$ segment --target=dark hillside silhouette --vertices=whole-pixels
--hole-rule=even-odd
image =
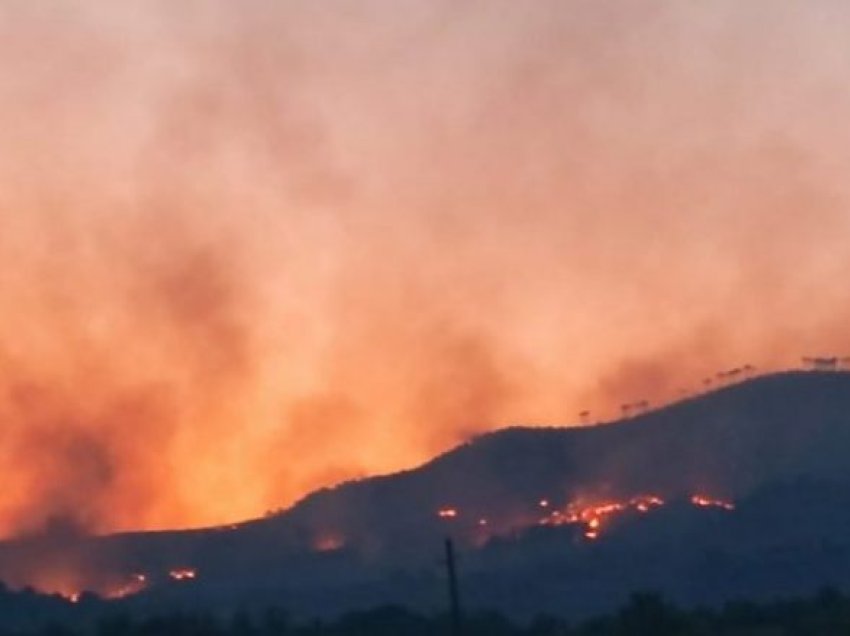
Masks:
[[[525,618],[541,612],[575,616],[604,612],[625,601],[635,589],[657,589],[679,604],[720,603],[730,598],[805,594],[825,584],[850,587],[850,376],[841,372],[793,372],[755,378],[615,423],[581,428],[512,428],[479,437],[411,471],[348,483],[312,494],[288,511],[235,526],[187,532],[136,533],[93,538],[68,534],[62,538],[38,537],[0,544],[0,577],[13,584],[32,568],[60,564],[91,568],[93,584],[111,585],[142,573],[147,583],[145,591],[118,603],[131,608],[261,607],[282,602],[308,614],[332,615],[388,602],[430,612],[443,608],[446,591],[440,556],[446,535],[457,544],[463,600],[472,610],[491,607]],[[603,533],[577,524],[540,524],[578,500],[598,503],[643,495],[659,496],[665,505],[640,511],[637,504],[605,519]],[[693,496],[732,502],[728,508],[694,505]],[[168,573],[176,568],[192,569],[193,578],[176,579]]]

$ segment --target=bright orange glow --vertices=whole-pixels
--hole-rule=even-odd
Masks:
[[[458,517],[458,511],[453,508],[446,508],[438,510],[437,514],[439,518],[446,519],[453,519]]]

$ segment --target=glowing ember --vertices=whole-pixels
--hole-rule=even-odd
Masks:
[[[735,505],[731,502],[715,499],[700,495],[693,495],[690,500],[693,505],[700,507],[715,507],[730,511],[735,509]]]
[[[142,592],[147,586],[147,577],[143,574],[133,574],[128,582],[113,589],[106,590],[102,595],[104,598],[112,600],[124,598]]]
[[[342,549],[345,545],[345,539],[338,535],[330,535],[321,536],[313,542],[313,549],[318,552],[330,552]]]
[[[585,529],[584,536],[591,541],[599,537],[603,524],[603,520],[613,515],[631,510],[643,513],[664,505],[664,499],[655,495],[638,495],[626,501],[607,502],[594,505],[585,505],[575,502],[568,505],[566,509],[561,511],[555,510],[539,522],[544,525],[566,525],[570,524],[583,525]]]
[[[633,498],[630,502],[630,505],[642,513],[648,512],[653,508],[663,506],[665,502],[660,497],[654,496],[642,496]]]
[[[582,506],[573,502],[563,511],[554,511],[548,516],[539,522],[545,525],[554,525],[579,524],[585,526],[585,537],[589,539],[596,539],[599,535],[603,517],[626,509],[626,504],[614,502],[591,506]]]
[[[576,531],[574,536],[589,542],[600,541],[618,515],[647,515],[667,504],[663,498],[654,494],[642,494],[619,500],[609,500],[597,501],[578,499],[559,509],[548,499],[533,500],[534,507],[542,517],[536,523],[549,526],[572,526]],[[460,527],[468,531],[467,538],[474,545],[482,545],[502,529],[516,532],[518,525],[508,525],[498,516],[491,518],[470,515]],[[144,591],[151,583],[150,576],[137,572],[122,580],[116,577],[108,587],[102,583],[90,589],[105,599],[121,599]],[[311,546],[317,552],[330,552],[342,549],[346,546],[346,537],[338,532],[325,530],[316,533]],[[733,511],[736,507],[733,502],[700,494],[695,494],[678,501],[679,505],[689,505],[705,509],[717,508],[726,511]],[[81,584],[67,581],[63,585],[55,584],[48,591],[58,594],[71,603],[78,603],[82,600]],[[179,582],[193,581],[199,577],[195,568],[182,567],[168,571],[168,579]],[[445,507],[437,510],[436,515],[440,520],[461,522],[460,509],[453,507]],[[527,526],[536,516],[523,518],[522,526]]]
[[[556,526],[576,524],[584,527],[584,537],[589,540],[595,540],[599,537],[607,519],[617,514],[632,511],[644,514],[664,505],[665,501],[661,497],[654,495],[639,495],[623,501],[611,501],[589,506],[579,502],[572,502],[563,510],[554,510],[538,522],[542,524]],[[693,495],[690,499],[690,504],[704,508],[720,508],[731,512],[736,506],[731,502],[699,495]]]
[[[169,574],[170,578],[174,580],[179,581],[191,580],[196,578],[197,574],[195,570],[186,568],[187,569],[178,569],[170,571]]]

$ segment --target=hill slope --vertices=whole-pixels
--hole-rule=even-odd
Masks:
[[[335,530],[357,542],[381,533],[389,538],[397,534],[409,543],[407,531],[437,522],[434,512],[442,508],[456,508],[461,518],[473,523],[483,517],[498,528],[515,518],[538,513],[537,504],[543,497],[556,507],[578,498],[617,498],[648,492],[674,497],[701,492],[736,500],[773,481],[805,477],[832,480],[850,478],[850,373],[789,373],[762,377],[621,422],[589,428],[545,429],[513,428],[486,435],[409,472],[349,484],[308,497],[283,517],[317,532]]]
[[[164,603],[257,604],[281,602],[308,612],[328,612],[391,601],[428,608],[442,603],[441,572],[437,564],[442,536],[453,535],[464,554],[463,574],[469,601],[525,614],[541,610],[584,612],[616,605],[630,590],[651,587],[668,590],[686,602],[714,601],[738,594],[774,594],[826,583],[850,582],[850,373],[785,373],[754,379],[627,420],[591,428],[553,429],[516,428],[495,432],[453,450],[412,471],[350,483],[315,493],[279,515],[230,527],[188,532],[138,533],[92,538],[65,533],[0,544],[0,578],[14,584],[33,582],[60,589],[78,586],[120,596],[141,573],[148,590],[127,600],[137,608]],[[640,495],[657,497],[667,505],[643,515],[634,506],[600,517],[602,536],[589,541],[589,520],[560,523],[575,507],[627,501]],[[736,510],[690,505],[695,494],[735,501]],[[195,570],[195,578],[177,581],[167,573],[176,569]]]

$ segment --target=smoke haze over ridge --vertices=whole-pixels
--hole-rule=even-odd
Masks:
[[[634,398],[663,399],[718,369],[741,363],[778,366],[807,353],[849,353],[848,150],[850,8],[836,0],[785,2],[511,1],[377,0],[313,2],[113,2],[1,0],[0,5],[0,418],[0,465],[10,484],[0,507],[0,535],[32,531],[53,517],[70,517],[91,530],[198,525],[252,516],[343,478],[411,466],[473,433],[512,422],[570,423],[584,407],[603,414]]]

